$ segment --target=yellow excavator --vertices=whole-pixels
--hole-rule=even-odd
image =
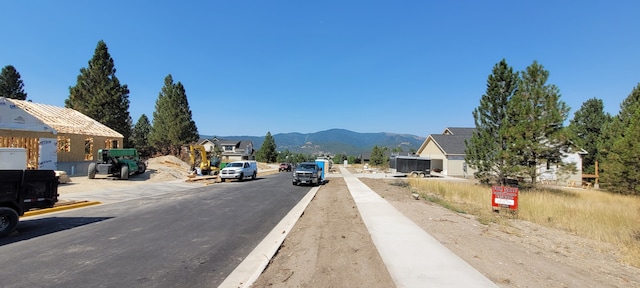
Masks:
[[[207,151],[203,145],[190,145],[190,155],[191,165],[192,170],[196,170],[197,166],[199,168],[202,175],[218,175],[219,169],[215,163],[213,165],[211,160],[207,156]],[[199,166],[195,165],[197,165],[199,161]]]

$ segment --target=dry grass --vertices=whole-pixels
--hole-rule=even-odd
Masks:
[[[552,228],[561,229],[577,235],[614,244],[620,247],[623,262],[640,268],[640,197],[612,194],[595,190],[576,189],[572,190],[546,189],[520,191],[517,218]],[[480,222],[486,224],[490,222],[499,223],[504,223],[504,217],[498,217],[491,209],[491,191],[489,187],[467,183],[412,179],[410,184],[414,190],[426,199],[440,204],[452,210],[477,216]]]

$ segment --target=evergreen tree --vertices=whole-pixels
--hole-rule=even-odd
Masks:
[[[272,163],[277,161],[278,154],[276,151],[276,145],[275,141],[270,132],[267,132],[261,147],[257,152],[256,156],[256,160],[261,162]]]
[[[372,150],[372,152],[370,158],[370,164],[373,166],[379,167],[384,166],[389,163],[387,162],[390,160],[386,157],[385,152],[387,151],[387,147],[382,147],[382,148],[375,145]]]
[[[632,91],[630,95],[623,101],[619,114],[607,125],[600,149],[602,157],[606,157],[603,162],[601,175],[603,184],[608,190],[618,193],[629,194],[640,194],[637,171],[640,157],[638,141],[639,120],[640,102],[640,83]]]
[[[182,145],[189,144],[195,142],[199,139],[199,134],[195,123],[192,119],[192,113],[189,106],[186,93],[184,87],[180,82],[174,83],[170,74],[164,78],[164,84],[158,97],[153,115],[153,123],[151,132],[149,138],[151,145],[158,149],[163,154],[168,154],[177,155]]]
[[[109,54],[107,44],[102,40],[98,42],[93,58],[89,60],[87,68],[81,68],[77,80],[76,86],[69,87],[70,93],[69,98],[65,100],[65,107],[74,109],[118,132],[124,136],[124,146],[127,147],[131,146],[130,139],[132,128],[132,120],[129,113],[129,90],[126,84],[121,85],[115,74],[116,72],[114,61]]]
[[[546,84],[550,73],[535,61],[522,72],[517,91],[509,102],[507,109],[507,117],[508,121],[507,128],[508,157],[507,162],[519,164],[520,171],[530,177],[531,181],[535,186],[537,175],[537,166],[546,162],[548,164],[561,162],[562,152],[568,150],[568,142],[564,134],[562,125],[568,115],[569,108],[560,98],[559,89],[554,85]]]
[[[145,114],[142,114],[133,128],[132,135],[132,141],[133,147],[137,149],[140,155],[146,157],[150,156],[152,152],[149,142],[149,135],[152,127],[148,118]]]
[[[347,160],[348,156],[349,155],[342,154],[341,153],[334,155],[332,158],[333,163],[340,164],[341,164],[345,161],[343,160]]]
[[[507,133],[508,124],[507,119],[507,107],[509,102],[513,97],[517,89],[518,75],[507,63],[504,58],[494,66],[492,74],[488,76],[486,93],[480,98],[480,105],[473,112],[476,129],[470,141],[466,143],[466,161],[470,167],[476,169],[475,177],[485,184],[494,181],[504,184],[507,177],[514,174],[512,163],[507,162],[509,149]]]
[[[598,145],[599,159],[601,162],[605,162],[608,157],[608,153],[616,140],[624,135],[626,127],[629,125],[631,116],[640,108],[640,82],[632,91],[630,95],[620,104],[620,111],[617,116],[612,117],[603,125],[602,134]],[[606,172],[603,168],[603,177],[606,177]]]
[[[277,158],[277,162],[286,163],[291,163],[291,161],[293,154],[290,150],[286,149],[283,151],[279,151],[278,154]]]
[[[607,189],[613,192],[624,194],[640,195],[640,170],[637,168],[640,167],[640,142],[637,140],[640,139],[640,110],[637,110],[635,114],[629,119],[629,124],[624,131],[624,135],[615,140],[604,165],[607,172],[604,179],[608,184]]]
[[[19,73],[13,65],[8,65],[4,67],[0,73],[0,97],[2,97],[20,100],[26,100],[27,96],[23,89],[23,82]]]
[[[611,116],[604,112],[604,105],[601,99],[592,98],[583,103],[581,107],[575,114],[568,127],[569,138],[579,147],[588,152],[583,158],[583,173],[595,174],[595,163],[599,156],[598,146],[602,133],[603,125],[610,121]]]

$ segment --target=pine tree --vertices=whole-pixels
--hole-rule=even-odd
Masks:
[[[261,162],[272,163],[277,161],[278,154],[276,150],[276,145],[275,141],[270,132],[267,133],[261,146],[256,155],[256,160]]]
[[[624,135],[615,140],[605,163],[606,176],[603,180],[608,184],[607,189],[613,192],[624,194],[640,195],[640,170],[637,168],[640,167],[640,142],[637,140],[640,139],[640,110],[637,110],[635,114],[629,119],[629,126],[626,127]]]
[[[574,113],[574,117],[567,128],[570,136],[569,137],[577,146],[588,152],[583,158],[583,173],[595,174],[595,162],[599,157],[598,144],[601,138],[604,124],[610,121],[611,116],[604,112],[604,105],[601,99],[592,98],[583,103],[580,109]]]
[[[630,194],[640,194],[640,182],[638,182],[638,169],[640,162],[640,145],[637,144],[639,139],[638,130],[640,130],[640,83],[632,91],[630,95],[622,102],[620,112],[608,126],[600,148],[604,158],[602,168],[603,172],[601,174],[603,185],[606,189],[617,193]]]
[[[156,102],[156,108],[153,114],[153,123],[151,133],[149,139],[151,144],[164,154],[170,154],[177,155],[181,146],[195,142],[199,139],[198,131],[194,121],[192,119],[192,113],[189,107],[186,92],[183,85],[179,82],[174,84],[171,74],[165,77],[163,86]]]
[[[537,165],[545,163],[561,163],[562,151],[568,151],[568,142],[563,132],[563,123],[568,116],[569,108],[560,98],[559,89],[554,85],[546,84],[550,73],[535,61],[522,72],[517,91],[509,102],[507,116],[508,122],[507,127],[508,142],[508,162],[519,164],[520,172],[529,176],[535,186],[537,175]]]
[[[380,167],[385,166],[387,165],[389,160],[385,153],[387,151],[387,147],[379,147],[375,145],[372,150],[372,152],[370,158],[370,164],[373,166]]]
[[[133,147],[137,149],[140,155],[146,157],[150,156],[152,151],[149,142],[149,135],[152,127],[148,118],[145,114],[142,114],[135,125],[132,132],[132,137],[131,135]]]
[[[94,55],[89,61],[87,68],[81,68],[77,80],[76,86],[69,87],[70,93],[69,98],[65,100],[65,107],[74,109],[118,132],[124,136],[124,146],[127,147],[131,146],[130,139],[132,128],[132,120],[129,113],[129,90],[126,84],[121,85],[119,79],[115,76],[116,71],[114,61],[109,54],[107,44],[102,40],[98,42]]]
[[[0,97],[2,97],[20,100],[26,100],[27,96],[23,89],[23,82],[21,79],[21,75],[17,71],[14,66],[8,65],[3,67],[0,75]]]
[[[476,131],[466,146],[466,161],[470,167],[476,169],[475,177],[484,183],[488,183],[493,180],[504,184],[507,177],[514,173],[512,165],[506,161],[508,152],[507,121],[507,105],[517,90],[518,74],[507,63],[505,58],[494,66],[492,74],[488,76],[486,93],[480,98],[480,104],[473,112]]]

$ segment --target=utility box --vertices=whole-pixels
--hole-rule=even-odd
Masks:
[[[27,169],[27,152],[25,148],[0,148],[0,170],[23,170]]]
[[[329,171],[328,170],[330,167],[329,160],[325,159],[316,159],[315,161],[317,165],[321,168],[320,175],[321,173],[321,179],[324,180],[325,180],[325,171]]]

